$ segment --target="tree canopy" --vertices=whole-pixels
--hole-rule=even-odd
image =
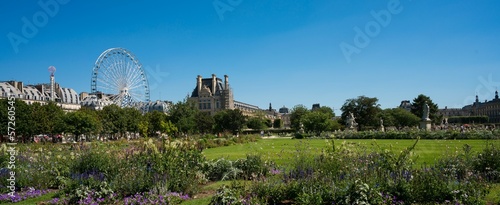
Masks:
[[[421,94],[414,98],[413,100],[411,110],[412,113],[421,119],[423,115],[424,104],[425,105],[426,103],[429,107],[429,118],[435,123],[440,123],[441,121],[441,116],[438,115],[438,105],[434,103],[433,102],[430,97],[429,97],[425,95]]]
[[[341,108],[342,113],[341,118],[343,122],[345,122],[350,112],[352,112],[359,127],[357,127],[361,130],[368,126],[373,127],[377,126],[379,123],[379,119],[376,117],[381,110],[379,103],[378,105],[378,100],[375,96],[374,98],[364,96],[360,96],[352,99],[347,99]]]
[[[196,117],[200,111],[196,108],[194,103],[185,99],[182,101],[180,101],[174,104],[170,109],[168,114],[169,116],[169,120],[177,127],[179,132],[184,133],[192,133],[196,132],[197,122]]]
[[[229,131],[235,134],[239,133],[245,123],[245,117],[239,109],[236,109],[232,110],[225,110],[218,112],[214,115],[215,127],[216,131],[222,132],[227,131]]]
[[[389,109],[385,109],[380,112],[378,118],[382,118],[385,127],[394,126],[398,128],[407,127],[412,127],[417,126],[420,120],[420,118],[408,111],[404,109],[400,108],[387,108]]]
[[[290,119],[291,127],[292,128],[296,130],[300,129],[300,124],[302,123],[301,121],[303,116],[309,112],[309,111],[304,105],[300,104],[295,106],[291,109]]]

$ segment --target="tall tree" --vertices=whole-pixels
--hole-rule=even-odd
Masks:
[[[305,131],[310,132],[314,132],[315,134],[319,136],[323,131],[328,131],[332,130],[334,126],[334,122],[329,113],[325,112],[318,111],[314,110],[316,111],[306,113],[303,117],[303,122]]]
[[[104,107],[101,111],[99,111],[101,121],[103,125],[103,133],[107,135],[111,135],[112,137],[116,137],[117,134],[120,134],[121,138],[126,131],[126,126],[127,122],[126,117],[122,109],[118,106],[113,104],[114,105],[109,105]]]
[[[264,120],[258,117],[249,117],[246,123],[247,127],[250,129],[258,130],[265,129],[266,127]]]
[[[138,126],[139,132],[141,137],[148,137],[149,135],[148,136],[149,130],[149,120],[147,116],[147,115],[148,114],[144,115],[142,119],[139,123]]]
[[[143,116],[141,112],[137,109],[128,107],[123,109],[122,113],[123,112],[125,119],[125,130],[128,132],[134,133],[138,133],[139,131],[139,124],[141,121]]]
[[[167,134],[168,136],[172,135],[176,132],[178,131],[176,126],[170,121],[165,119],[165,120],[160,123],[161,125],[161,133]]]
[[[280,119],[275,119],[273,122],[273,128],[277,128],[278,129],[282,127],[283,127],[283,121]]]
[[[430,97],[426,96],[427,95],[420,94],[414,99],[413,100],[412,105],[411,112],[418,117],[421,118],[423,117],[423,112],[424,106],[426,103],[429,107],[429,118],[435,123],[440,123],[441,119],[440,120],[440,116],[438,116],[438,105],[434,103],[433,102]]]
[[[3,136],[8,134],[8,120],[9,122],[8,115],[8,106],[9,108],[8,100],[6,99],[0,99],[0,138],[0,142],[4,142],[4,140]]]
[[[237,134],[242,128],[245,122],[245,117],[239,109],[235,109],[233,110],[226,110],[218,112],[214,115],[215,125],[217,131],[230,131],[234,134]]]
[[[360,96],[353,99],[348,99],[341,108],[342,113],[341,118],[345,122],[350,112],[354,113],[355,120],[358,124],[358,129],[363,130],[367,126],[371,126],[376,127],[379,123],[379,119],[376,117],[381,110],[380,106],[378,103],[378,99],[375,97],[372,98],[364,96]]]
[[[65,130],[64,125],[65,125],[63,119],[65,112],[57,104],[53,102],[49,102],[48,104],[42,105],[35,103],[32,106],[33,121],[36,122],[35,127],[35,134],[47,134],[52,135],[56,134],[61,133]]]
[[[335,113],[334,113],[333,109],[327,106],[322,106],[318,109],[316,109],[312,111],[324,113],[328,115],[328,118],[333,119],[331,118],[335,117]]]
[[[290,118],[291,128],[295,129],[296,130],[300,129],[300,126],[302,118],[305,114],[309,112],[309,111],[304,105],[300,104],[295,106],[294,106],[291,111]]]
[[[79,110],[74,112],[70,112],[65,115],[64,120],[66,124],[66,132],[74,135],[76,141],[80,141],[80,136],[85,135],[87,141],[91,139],[91,134],[95,134],[95,130],[98,129],[99,123],[96,115],[90,114],[92,113],[84,110]]]
[[[196,118],[196,123],[197,131],[200,133],[212,133],[215,122],[213,116],[208,112],[197,112],[196,115],[195,120]]]
[[[21,142],[27,142],[31,136],[35,134],[35,124],[33,120],[32,110],[32,106],[28,105],[23,101],[17,99],[13,101],[9,101],[8,99],[0,99],[0,135],[8,136],[8,127],[14,128],[15,130],[14,136]],[[10,115],[8,114],[10,110]],[[9,124],[9,122],[13,122]]]
[[[149,125],[148,130],[148,136],[151,137],[156,137],[158,136],[166,130],[164,122],[165,123],[167,122],[167,118],[166,114],[163,113],[158,111],[154,111],[146,114],[146,118],[148,119],[148,123],[147,124]]]
[[[173,123],[175,124],[178,129],[179,132],[186,133],[191,133],[195,132],[196,126],[196,116],[199,111],[196,107],[194,103],[185,99],[182,101],[180,101],[175,104],[170,108],[169,113],[169,120]]]
[[[86,116],[87,115],[94,120],[95,120],[95,126],[91,132],[90,133],[90,134],[95,135],[99,135],[102,133],[103,129],[103,125],[99,115],[98,111],[93,109],[83,107],[77,111],[83,112]]]
[[[383,118],[384,126],[395,126],[399,128],[406,127],[412,127],[418,125],[420,118],[408,111],[404,109],[400,108],[389,108],[384,110],[379,114],[379,118]]]

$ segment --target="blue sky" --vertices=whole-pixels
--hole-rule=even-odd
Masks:
[[[382,108],[397,107],[402,100],[411,100],[419,94],[429,95],[440,107],[460,107],[471,102],[477,92],[481,100],[493,98],[493,93],[500,85],[500,12],[500,1],[431,1],[417,0],[343,1],[267,0],[143,1],[104,1],[94,2],[70,0],[35,0],[3,1],[0,10],[0,58],[1,80],[16,80],[31,84],[49,82],[48,66],[57,67],[56,81],[65,87],[70,87],[79,92],[90,91],[90,79],[93,66],[100,53],[109,48],[122,47],[132,51],[142,63],[148,76],[151,88],[151,99],[180,101],[195,88],[197,74],[208,78],[213,73],[221,77],[226,73],[234,92],[235,99],[264,108],[271,102],[275,108],[303,104],[310,107],[314,102],[339,109],[346,99],[362,95],[378,98]],[[26,23],[23,18],[36,27],[36,32],[23,32]],[[350,54],[342,51],[342,45],[350,45]],[[38,3],[50,5],[47,11]],[[11,40],[16,36],[25,40]],[[356,32],[358,27],[362,34]]]

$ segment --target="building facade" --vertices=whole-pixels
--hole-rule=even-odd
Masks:
[[[406,110],[410,112],[412,107],[411,102],[408,100],[405,100],[401,101],[399,108]]]
[[[66,111],[72,111],[80,109],[81,106],[79,97],[76,91],[70,88],[61,87],[58,83],[54,83],[52,87],[51,84],[44,84],[30,85],[24,86],[23,82],[13,81],[7,81],[5,82],[0,82],[0,98],[8,98],[9,96],[13,96],[17,99],[22,100],[30,105],[34,103],[39,103],[42,105],[46,104],[51,101],[55,102],[59,106]]]
[[[250,116],[263,115],[265,118],[273,120],[282,118],[282,114],[273,109],[271,104],[269,105],[269,109],[262,109],[257,106],[239,101],[233,99],[233,92],[229,84],[229,80],[227,75],[224,75],[224,81],[216,76],[214,73],[211,78],[204,78],[200,75],[197,76],[196,81],[196,85],[192,92],[192,93],[188,100],[194,103],[197,108],[201,111],[211,113],[212,115],[220,111],[230,109],[238,109],[246,116]]]
[[[444,109],[440,109],[439,112],[441,114],[445,117],[460,116],[488,116],[489,120],[489,123],[500,123],[500,101],[498,91],[496,91],[494,99],[490,100],[485,100],[484,102],[480,102],[477,94],[474,104],[467,105],[462,108],[449,108],[445,107]]]
[[[195,103],[199,110],[213,114],[219,111],[227,109],[235,109],[235,104],[231,88],[229,86],[228,77],[226,74],[224,77],[224,82],[214,74],[212,74],[212,78],[203,78],[199,74],[196,79],[197,84],[190,97],[189,100]]]
[[[488,116],[489,118],[489,122],[492,123],[500,123],[500,101],[498,93],[496,90],[494,99],[487,101],[486,99],[484,102],[480,102],[478,97],[476,94],[476,99],[474,103],[470,105],[463,107],[463,110],[471,116]]]

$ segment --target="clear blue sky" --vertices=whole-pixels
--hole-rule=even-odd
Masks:
[[[270,1],[266,0],[144,1],[76,1],[60,2],[57,12],[47,12],[37,2],[57,2],[53,0],[29,1],[3,1],[0,10],[0,58],[1,80],[16,80],[31,84],[49,82],[48,68],[51,64],[57,68],[56,81],[79,92],[90,91],[90,81],[92,68],[97,58],[104,50],[114,47],[127,48],[137,56],[146,69],[151,87],[151,99],[180,101],[195,88],[197,74],[209,78],[213,72],[221,77],[227,73],[236,99],[266,109],[270,101],[275,108],[300,104],[308,106],[317,103],[339,109],[346,99],[362,95],[378,98],[382,108],[397,107],[402,100],[411,100],[421,93],[429,96],[441,107],[459,107],[471,102],[476,92],[484,100],[493,98],[493,93],[500,84],[500,1],[439,1],[421,0],[381,1],[280,0]],[[37,32],[23,33],[23,17],[30,23],[36,23]],[[343,42],[355,48],[356,52],[346,56],[341,48]],[[356,27],[368,37],[369,43],[357,38]],[[372,11],[381,14],[390,14],[381,17],[382,21],[378,22]],[[13,34],[25,39],[13,43]],[[160,76],[152,76],[160,71]]]

